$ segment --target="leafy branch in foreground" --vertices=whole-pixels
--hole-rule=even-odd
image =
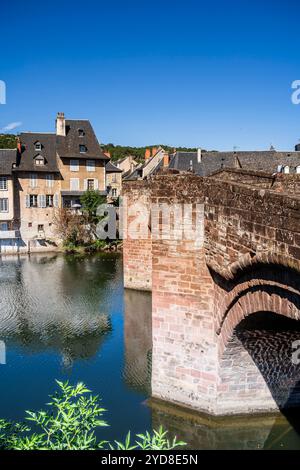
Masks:
[[[175,436],[171,442],[166,437],[168,433],[161,425],[158,430],[153,430],[152,436],[148,431],[144,434],[137,434],[136,437],[140,440],[136,440],[134,444],[131,443],[131,435],[129,431],[127,435],[124,443],[118,442],[120,441],[115,441],[116,447],[110,444],[111,450],[133,450],[137,449],[144,450],[171,450],[177,447],[186,445],[186,443],[182,441],[178,441]]]
[[[105,409],[99,406],[99,397],[91,395],[89,389],[82,383],[73,386],[66,382],[57,381],[59,391],[50,396],[51,400],[47,405],[48,409],[35,412],[26,410],[26,419],[34,424],[35,428],[41,432],[32,432],[31,428],[25,424],[10,422],[0,419],[0,450],[77,450],[114,449],[113,445],[105,441],[98,441],[95,432],[97,427],[109,426],[102,418]],[[116,450],[129,450],[133,449],[150,450],[169,450],[179,446],[185,446],[184,442],[177,441],[176,436],[171,442],[167,438],[167,433],[161,426],[158,431],[154,430],[152,435],[147,431],[145,435],[137,434],[135,443],[131,445],[131,437],[129,432],[124,443],[115,441]]]

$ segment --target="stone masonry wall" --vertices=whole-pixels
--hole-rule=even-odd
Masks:
[[[137,181],[123,184],[124,216],[124,225],[123,254],[124,266],[124,286],[127,288],[152,291],[152,244],[150,231],[148,226],[149,222],[146,221],[147,226],[146,235],[142,235],[140,238],[136,238],[136,233],[139,226],[133,225],[136,214],[131,214],[131,209],[135,207],[135,204],[139,204],[142,210],[150,211],[150,188],[148,184],[141,181]]]
[[[206,265],[203,245],[196,247],[193,240],[181,238],[180,234],[184,222],[177,219],[174,223],[178,235],[177,239],[157,239],[152,242],[152,324],[153,337],[152,396],[184,405],[195,409],[213,412],[215,403],[216,387],[216,343],[214,339],[213,310],[213,282]],[[202,180],[196,177],[187,176],[172,176],[155,178],[152,182],[152,204],[192,204],[193,220],[194,223],[203,203]]]
[[[207,264],[214,270],[227,278],[233,277],[236,271],[243,268],[247,265],[260,261],[270,262],[277,261],[281,264],[295,267],[300,271],[300,197],[279,193],[269,190],[254,188],[248,185],[241,185],[233,183],[206,179],[205,184],[205,244]]]
[[[298,197],[286,194],[289,185],[283,182],[275,190],[267,188],[269,179],[259,176],[261,187],[257,184],[251,187],[251,175],[237,184],[229,178],[224,182],[219,177],[203,179],[192,174],[169,174],[165,173],[146,181],[129,182],[124,184],[124,194],[131,201],[140,201],[151,210],[151,222],[158,221],[158,227],[154,232],[152,225],[144,239],[136,240],[130,238],[124,239],[124,265],[125,287],[152,290],[152,337],[153,341],[152,396],[214,414],[227,414],[269,410],[277,407],[271,394],[250,356],[234,338],[234,329],[245,316],[260,311],[269,311],[300,320],[300,292],[293,280],[300,271],[299,263],[300,255],[299,225],[300,201]],[[162,236],[166,227],[161,212],[161,204],[174,208],[189,204],[192,211],[192,226],[202,218],[203,241],[199,245],[193,240],[180,236],[187,220],[170,216],[170,226],[174,232],[168,236]],[[270,268],[268,273],[262,271],[266,266]],[[127,222],[132,222],[128,212]]]

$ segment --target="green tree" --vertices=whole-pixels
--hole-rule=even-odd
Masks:
[[[0,134],[0,149],[15,149],[17,146],[17,139],[16,135],[12,134]]]
[[[82,195],[80,200],[82,205],[82,209],[87,213],[90,223],[96,221],[96,216],[97,208],[102,204],[106,203],[106,196],[101,195],[100,191],[94,190],[92,191],[87,191]]]

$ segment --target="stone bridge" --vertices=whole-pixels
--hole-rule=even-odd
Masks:
[[[266,411],[288,408],[300,403],[300,356],[297,352],[300,348],[300,236],[300,175],[281,175],[273,176],[233,170],[224,171],[205,179],[191,174],[162,174],[146,180],[124,183],[125,216],[124,257],[124,280],[126,288],[152,290],[152,323],[153,345],[152,372],[152,396],[215,415]],[[170,207],[169,232],[165,230],[166,222],[162,215],[161,206]],[[180,209],[188,206],[192,218],[180,217]],[[133,208],[135,203],[139,204],[139,217]],[[146,219],[140,216],[145,208],[148,214]],[[184,235],[194,230],[195,238]],[[142,236],[136,234],[143,224]]]

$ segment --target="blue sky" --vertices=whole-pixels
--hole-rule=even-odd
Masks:
[[[18,0],[2,4],[0,9],[1,29],[0,79],[7,83],[7,105],[0,105],[0,129],[12,123],[23,123],[14,130],[53,131],[56,111],[64,111],[67,117],[90,119],[101,142],[138,146],[163,143],[175,146],[198,146],[209,149],[230,150],[235,146],[240,150],[269,148],[271,143],[278,149],[292,149],[300,138],[300,107],[291,103],[291,83],[300,78],[299,23],[300,4],[297,0],[278,1],[234,0],[223,1],[169,0],[59,1],[43,2]]]

